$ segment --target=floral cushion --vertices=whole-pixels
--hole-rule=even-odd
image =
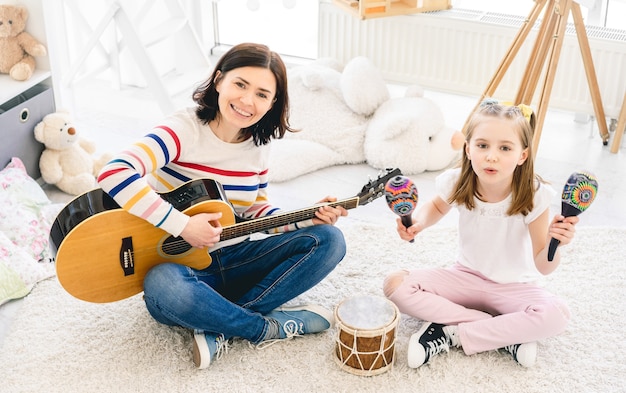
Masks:
[[[11,162],[0,172],[0,304],[9,300],[25,296],[37,282],[54,275],[53,257],[49,247],[49,233],[51,225],[62,205],[52,203],[37,182],[28,175],[22,161],[14,157]]]

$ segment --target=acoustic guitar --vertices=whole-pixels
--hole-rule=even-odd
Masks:
[[[103,189],[95,189],[77,197],[66,205],[57,216],[52,226],[50,235],[51,245],[56,254],[56,269],[58,280],[66,291],[76,298],[89,302],[102,303],[117,301],[130,297],[143,291],[143,280],[148,271],[158,263],[172,262],[198,269],[207,268],[212,262],[207,248],[201,249],[192,247],[181,238],[172,236],[163,230],[121,208]],[[170,203],[178,210],[191,216],[196,214],[222,212],[222,217],[219,221],[223,229],[219,242],[240,237],[313,218],[322,204],[299,210],[281,213],[256,219],[244,219],[238,216],[226,198],[221,183],[210,179],[199,179],[189,181],[169,192],[159,194],[162,198]],[[374,180],[369,181],[356,196],[326,204],[351,209],[368,203],[384,195],[384,186],[389,179],[401,174],[400,169],[388,169]]]

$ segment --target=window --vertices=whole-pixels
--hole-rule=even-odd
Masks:
[[[318,28],[319,2],[331,2],[331,0],[214,0],[214,44],[230,46],[243,42],[258,42],[266,44],[273,50],[284,55],[298,58],[313,59],[318,58]],[[586,24],[623,29],[626,18],[626,0],[578,0]],[[535,4],[534,0],[514,1],[490,0],[452,0],[452,8],[477,10],[482,11],[527,16]]]
[[[619,29],[624,29],[624,20],[626,20],[626,0],[576,0],[581,6],[581,10],[585,23],[590,25],[601,26]],[[533,0],[518,1],[485,0],[452,0],[452,6],[455,8],[469,9],[517,15],[529,15],[535,3]]]
[[[317,1],[305,0],[229,0],[216,2],[216,44],[233,45],[243,42],[255,42],[267,44],[272,50],[285,55],[310,59],[317,58],[318,54],[318,20],[319,6]]]
[[[626,11],[626,0],[608,0],[606,15],[604,26],[614,28],[621,29],[625,29]]]

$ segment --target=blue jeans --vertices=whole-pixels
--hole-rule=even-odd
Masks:
[[[332,271],[345,255],[346,249],[343,233],[336,227],[329,225],[317,225],[253,241],[249,240],[211,252],[212,264],[204,270],[198,270],[174,263],[165,263],[154,266],[147,274],[144,281],[144,298],[148,310],[155,320],[166,325],[185,327],[191,329],[224,334],[226,338],[241,337],[255,344],[263,340],[268,328],[268,322],[263,316],[316,285]]]

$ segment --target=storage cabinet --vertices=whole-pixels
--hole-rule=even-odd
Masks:
[[[0,74],[0,170],[14,157],[20,158],[26,166],[30,176],[36,179],[40,179],[39,158],[44,146],[34,139],[34,127],[47,114],[55,111],[55,104],[50,66],[49,57],[36,57],[36,71],[28,81],[15,81],[7,74]],[[17,4],[28,9],[29,14],[26,31],[47,46],[42,0],[22,0]]]
[[[35,179],[40,178],[39,158],[45,146],[34,139],[34,128],[42,119],[47,114],[55,111],[54,98],[52,88],[43,84],[38,84],[32,87],[0,105],[0,137],[4,141],[0,146],[0,156],[3,160],[0,164],[2,168],[10,161],[11,157],[19,157],[24,163],[29,175]]]

